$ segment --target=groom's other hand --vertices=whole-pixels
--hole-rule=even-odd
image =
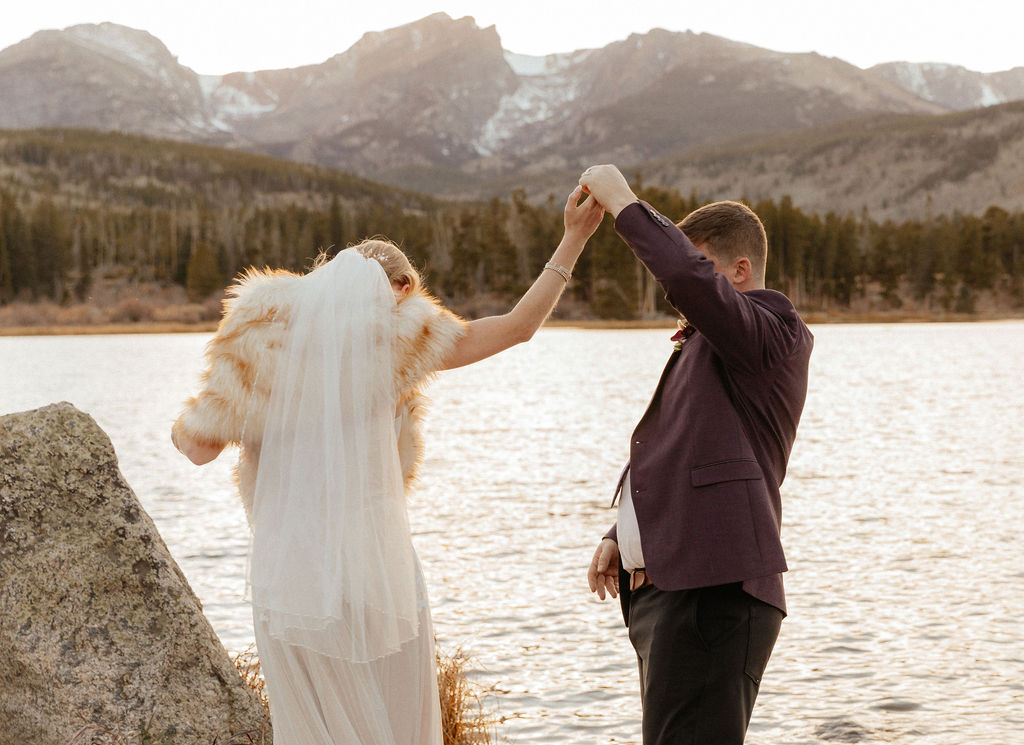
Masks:
[[[588,578],[590,590],[596,593],[601,600],[605,599],[606,593],[613,598],[617,597],[619,590],[619,556],[617,543],[608,537],[601,541],[596,550],[588,571]]]
[[[622,209],[634,202],[638,199],[617,167],[613,165],[596,165],[585,170],[579,179],[579,183],[585,192],[589,193],[604,209],[616,217]]]

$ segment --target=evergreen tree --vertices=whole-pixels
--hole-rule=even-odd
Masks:
[[[329,208],[326,234],[324,242],[324,247],[333,246],[337,249],[341,249],[346,246],[344,234],[344,222],[339,197],[335,192],[332,196]]]
[[[14,297],[14,289],[11,260],[7,245],[7,241],[6,232],[4,224],[5,217],[4,213],[0,210],[0,305],[6,304]]]
[[[0,193],[0,212],[4,217],[0,227],[3,231],[11,269],[10,274],[10,285],[15,297],[30,299],[35,297],[38,280],[37,258],[31,247],[27,221],[11,193]]]
[[[30,249],[36,257],[37,267],[34,290],[37,296],[48,297],[64,303],[64,282],[69,268],[70,240],[63,214],[51,199],[47,198],[40,201],[32,211],[30,222]]]
[[[213,252],[205,241],[200,241],[190,256],[187,264],[186,279],[186,290],[191,301],[198,301],[223,288],[225,284],[223,275],[218,265]]]

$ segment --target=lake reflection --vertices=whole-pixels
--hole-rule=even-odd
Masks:
[[[747,742],[755,745],[836,742],[1002,745],[1019,741],[1024,722],[1024,625],[1020,613],[1024,579],[1019,532],[1024,521],[1024,322],[982,324],[817,326],[809,398],[783,492],[789,614],[765,678]],[[639,743],[639,699],[634,660],[616,603],[600,603],[587,591],[585,571],[595,545],[615,517],[606,507],[630,438],[671,348],[668,331],[592,331],[548,328],[526,345],[470,368],[442,373],[430,390],[434,401],[427,428],[427,458],[409,514],[433,601],[435,629],[444,648],[461,647],[480,668],[475,677],[497,691],[487,705],[505,720],[498,733],[514,743]],[[198,469],[172,450],[167,433],[182,400],[194,390],[207,335],[0,338],[0,412],[20,411],[65,399],[93,415],[115,443],[123,471],[159,527],[227,648],[239,650],[251,643],[248,611],[242,599],[247,533],[230,477],[230,456]]]

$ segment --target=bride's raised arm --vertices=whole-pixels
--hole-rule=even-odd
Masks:
[[[519,343],[528,341],[551,313],[566,286],[572,270],[587,241],[597,229],[604,214],[603,208],[591,197],[580,203],[581,190],[578,186],[569,196],[564,209],[564,235],[550,260],[535,281],[511,311],[502,315],[492,316],[470,321],[466,327],[466,331],[456,343],[451,353],[445,359],[441,369],[450,369],[468,365],[493,355]]]
[[[505,314],[466,322],[446,310],[426,292],[408,258],[391,242],[371,239],[353,247],[366,258],[380,261],[398,300],[395,317],[397,345],[396,385],[408,403],[420,384],[437,371],[469,365],[531,338],[553,309],[585,244],[600,224],[605,210],[591,197],[579,203],[581,188],[571,192],[564,208],[564,235],[548,264],[513,309]],[[228,444],[241,444],[247,429],[249,439],[258,444],[263,426],[263,413],[280,343],[301,277],[284,271],[250,269],[230,288],[223,318],[206,351],[207,365],[199,395],[188,400],[172,431],[173,444],[197,466],[215,459]]]

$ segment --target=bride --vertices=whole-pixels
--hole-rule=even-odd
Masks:
[[[238,482],[252,534],[248,577],[256,641],[272,710],[277,745],[440,745],[442,740],[432,627],[423,576],[411,540],[404,499],[421,457],[420,423],[425,411],[422,387],[436,371],[468,365],[529,339],[552,311],[584,246],[602,220],[603,209],[576,188],[564,207],[564,237],[534,283],[509,313],[466,322],[443,308],[422,286],[419,276],[403,253],[389,241],[369,240],[347,249],[301,276],[283,271],[248,271],[230,291],[223,319],[207,348],[201,392],[187,402],[171,433],[175,446],[198,466],[215,459],[228,444],[239,444]]]

